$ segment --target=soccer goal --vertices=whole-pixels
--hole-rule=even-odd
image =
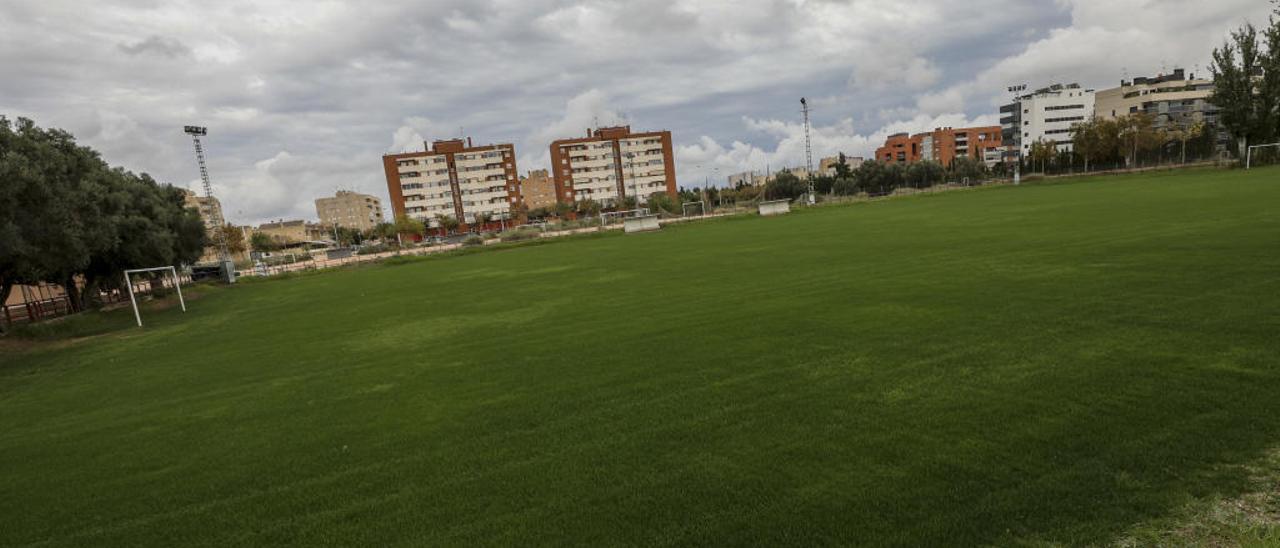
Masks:
[[[1255,149],[1261,149],[1275,147],[1280,150],[1280,142],[1274,143],[1249,146],[1247,150],[1246,169],[1251,169]]]
[[[704,216],[707,214],[704,201],[696,201],[692,202],[687,202],[682,204],[682,217],[689,217],[689,210],[694,207],[697,208],[699,216]]]
[[[137,324],[141,328],[142,324],[131,277],[133,274],[155,272],[166,272],[172,277],[174,286],[178,295],[182,311],[186,312],[185,304],[180,285],[180,280],[174,267],[171,266],[167,267],[161,267],[125,270],[124,275],[124,279],[128,292]]]
[[[649,209],[644,208],[639,209],[611,212],[600,212],[600,222],[602,227],[611,225],[623,221],[628,218],[641,217],[650,215]]]

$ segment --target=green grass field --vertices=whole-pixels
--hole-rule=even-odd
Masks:
[[[619,234],[209,290],[184,316],[172,309],[146,312],[147,329],[128,328],[129,311],[76,320],[120,329],[84,339],[4,343],[0,392],[0,545],[537,545],[877,544],[904,545],[1109,544],[1140,525],[1165,518],[1201,500],[1236,497],[1256,489],[1243,469],[1280,447],[1280,169],[1110,177],[939,194],[807,211],[779,218],[710,221],[642,235]]]

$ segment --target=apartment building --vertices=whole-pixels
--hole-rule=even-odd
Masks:
[[[468,139],[434,141],[426,151],[384,155],[383,162],[393,212],[397,217],[403,215],[426,222],[432,228],[439,227],[438,216],[451,217],[459,221],[461,230],[484,229],[476,223],[483,218],[496,225],[498,219],[513,219],[516,205],[521,201],[514,149],[512,143],[476,146]]]
[[[876,150],[876,159],[880,162],[906,164],[922,161],[932,161],[950,166],[958,157],[968,157],[992,165],[1000,161],[1003,142],[1001,127],[997,126],[966,128],[937,128],[933,131],[911,135],[907,133],[900,133],[888,136],[885,145]]]
[[[840,155],[821,159],[819,165],[818,174],[825,176],[834,177],[837,173],[837,165],[843,164],[852,171],[858,169],[866,160],[861,157],[852,157],[841,154]]]
[[[1210,102],[1215,87],[1211,80],[1197,79],[1193,73],[1189,78],[1183,69],[1175,69],[1171,74],[1152,77],[1139,77],[1130,82],[1122,80],[1119,87],[1098,91],[1096,95],[1096,116],[1105,119],[1113,119],[1140,112],[1152,115],[1156,128],[1185,128],[1201,122],[1208,126],[1217,126],[1218,108]]]
[[[1001,107],[1001,129],[1004,142],[1009,149],[1007,156],[1011,159],[1026,157],[1030,153],[1031,144],[1040,141],[1055,141],[1058,151],[1072,151],[1071,127],[1094,116],[1096,92],[1074,84],[1056,84],[1019,97],[1012,103]]]
[[[203,250],[201,256],[196,262],[201,263],[211,263],[219,260],[220,250],[216,244],[216,236],[214,231],[225,221],[219,200],[215,197],[199,197],[193,191],[182,189],[185,208],[196,210],[204,223],[208,237],[208,243]]]
[[[550,146],[551,167],[557,198],[561,201],[570,202],[589,199],[609,206],[624,196],[638,196],[640,203],[644,203],[646,196],[663,191],[675,198],[677,191],[671,133],[667,131],[632,133],[630,126],[589,129],[587,137],[554,141]]]
[[[531,170],[526,177],[520,179],[520,195],[523,202],[530,210],[554,207],[557,201],[556,187],[547,170]]]
[[[728,188],[736,188],[750,186],[762,186],[766,184],[769,179],[768,173],[763,173],[752,171],[748,171],[729,175],[727,179]]]
[[[327,227],[341,227],[353,229],[363,232],[372,228],[378,224],[384,222],[384,216],[380,199],[370,195],[347,191],[338,191],[335,196],[316,199],[315,205],[320,224]]]

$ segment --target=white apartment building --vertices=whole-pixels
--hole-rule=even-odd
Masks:
[[[1029,154],[1032,143],[1043,140],[1056,142],[1058,151],[1072,151],[1071,127],[1092,117],[1095,109],[1095,92],[1075,84],[1056,84],[1019,98],[1014,108],[1018,110],[1012,124],[1006,124],[1006,129],[1018,128],[1013,132],[1014,143],[1024,158]]]

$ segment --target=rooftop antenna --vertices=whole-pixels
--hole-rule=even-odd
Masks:
[[[203,152],[202,144],[200,138],[207,135],[207,128],[199,126],[184,126],[184,132],[192,137],[197,162],[203,185],[205,197],[211,201],[215,199]],[[213,223],[217,226],[214,233],[221,263],[225,264],[231,261],[223,228],[225,223],[220,206],[216,208],[211,207],[210,211]]]
[[[806,98],[802,97],[800,101],[802,108],[805,135],[806,155],[806,164],[808,183],[808,201],[809,205],[814,205],[816,201],[814,186],[810,129],[809,107]]]

